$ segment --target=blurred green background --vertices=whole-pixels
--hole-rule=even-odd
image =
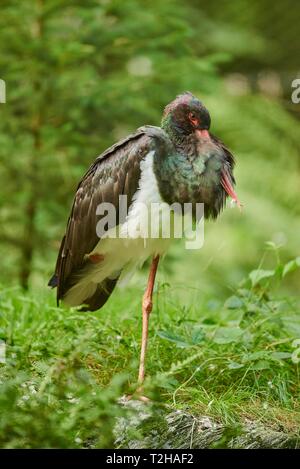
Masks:
[[[185,251],[182,243],[175,244],[165,259],[160,274],[162,279],[179,286],[187,285],[206,295],[226,296],[248,271],[258,266],[265,251],[265,242],[269,241],[282,246],[280,251],[283,262],[299,254],[300,210],[299,203],[300,169],[300,104],[292,104],[292,80],[300,76],[299,49],[300,4],[292,0],[277,2],[270,0],[205,1],[153,0],[106,0],[90,1],[38,0],[26,2],[2,0],[0,20],[0,78],[5,80],[7,89],[6,104],[0,104],[0,257],[1,261],[0,282],[5,285],[21,284],[25,288],[44,290],[52,272],[77,183],[94,158],[115,141],[143,124],[159,125],[163,107],[180,92],[190,90],[205,102],[212,116],[212,132],[226,142],[236,157],[237,194],[244,205],[243,213],[227,208],[217,221],[206,223],[204,248],[199,251]],[[299,287],[300,275],[298,269],[282,287],[288,294],[296,293]],[[266,252],[264,267],[274,263],[274,253]]]

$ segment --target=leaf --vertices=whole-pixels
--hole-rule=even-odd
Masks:
[[[283,317],[282,320],[284,328],[288,333],[294,336],[299,337],[300,335],[300,318],[298,317]]]
[[[270,356],[274,359],[277,360],[281,360],[289,358],[291,358],[292,354],[288,352],[283,352],[277,351],[279,352],[272,352]]]
[[[286,276],[289,273],[294,271],[298,268],[300,267],[300,257],[295,258],[297,259],[292,260],[285,264],[282,274],[282,278]]]
[[[263,351],[257,351],[252,353],[244,354],[242,358],[243,363],[252,362],[262,362],[280,360],[286,359],[291,357],[291,353],[277,351],[279,352],[273,352],[265,351],[261,350]]]
[[[247,299],[251,298],[252,294],[252,293],[249,289],[243,288],[239,288],[237,291],[239,295]]]
[[[212,311],[216,311],[220,308],[221,304],[222,303],[218,300],[214,299],[210,299],[207,303],[206,306],[207,310]]]
[[[170,391],[172,391],[177,388],[180,384],[178,380],[176,378],[172,377],[168,377],[168,379],[166,379],[162,380],[159,384],[160,387],[166,389]]]
[[[266,351],[258,351],[254,352],[245,354],[242,356],[242,360],[244,363],[258,360],[267,359],[269,358],[269,353]]]
[[[239,369],[243,367],[244,367],[244,365],[240,363],[234,362],[233,361],[228,364],[228,369]]]
[[[265,270],[259,269],[257,270],[253,270],[249,275],[250,280],[253,287],[259,284],[262,280],[273,277],[275,274],[275,270]]]
[[[275,244],[275,243],[271,241],[267,241],[266,243],[265,241],[265,244],[269,249],[276,250],[280,247],[279,246]]]
[[[225,302],[224,306],[228,309],[238,309],[242,307],[244,303],[241,298],[238,298],[240,297],[234,295],[234,296],[229,297]]]
[[[191,336],[191,340],[192,344],[196,345],[203,341],[204,337],[204,333],[202,329],[198,327],[195,327],[193,331]]]
[[[205,327],[205,325],[211,326],[209,325],[214,325],[218,322],[213,318],[207,317],[209,318],[205,318],[202,322],[202,323]]]
[[[45,375],[49,370],[49,364],[48,364],[44,361],[40,360],[42,361],[37,361],[33,363],[33,366],[37,371],[39,373],[42,375]]]
[[[216,330],[216,331],[215,335],[213,339],[214,342],[220,344],[225,344],[237,342],[240,342],[244,331],[238,327],[221,327]]]
[[[258,305],[254,303],[249,303],[247,306],[247,312],[250,313],[256,313],[261,311],[261,306]]]
[[[221,312],[220,317],[222,320],[222,324],[226,325],[228,327],[238,327],[243,318],[244,314],[244,312],[238,309],[229,309],[231,310],[226,309]]]
[[[270,362],[266,360],[260,360],[258,361],[250,367],[250,370],[262,370],[269,369],[270,367]]]
[[[176,344],[176,346],[180,348],[185,348],[190,347],[194,344],[191,344],[185,341],[182,337],[178,336],[172,332],[164,331],[158,331],[157,334],[160,338],[167,340]]]

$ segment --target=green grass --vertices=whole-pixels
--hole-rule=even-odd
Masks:
[[[273,270],[260,270],[251,273],[223,304],[215,298],[202,300],[194,288],[190,293],[190,302],[182,301],[182,290],[187,297],[187,288],[158,283],[151,318],[147,371],[148,375],[143,392],[155,401],[200,414],[210,415],[227,425],[237,425],[247,418],[261,421],[268,425],[298,433],[300,420],[299,407],[299,367],[297,363],[297,351],[300,347],[295,341],[300,335],[299,303],[296,299],[279,297],[278,286],[283,282],[287,282],[292,271],[299,267],[299,258],[285,267],[278,262]],[[112,431],[116,418],[130,411],[121,407],[116,400],[124,394],[135,392],[141,330],[140,303],[143,289],[130,287],[116,292],[103,310],[93,313],[82,313],[74,309],[56,308],[52,292],[25,294],[16,288],[1,290],[0,338],[6,342],[6,363],[0,366],[1,391],[0,396],[0,447],[112,447],[114,439]]]

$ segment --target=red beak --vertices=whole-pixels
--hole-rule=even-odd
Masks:
[[[210,135],[208,130],[204,129],[200,130],[201,129],[198,129],[195,131],[199,138],[200,137],[202,139],[210,140]]]
[[[237,205],[240,210],[241,210],[242,206],[234,190],[229,176],[228,175],[226,170],[223,170],[222,172],[221,179],[221,183],[224,189],[231,198]]]

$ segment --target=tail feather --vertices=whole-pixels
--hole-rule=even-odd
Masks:
[[[81,311],[94,311],[100,309],[106,303],[113,291],[116,285],[119,278],[120,274],[115,278],[111,279],[107,277],[104,281],[97,285],[96,289],[97,290],[93,289],[94,293],[89,297],[80,303],[84,305],[81,309]],[[52,288],[58,287],[58,277],[55,273],[49,280],[48,285]],[[68,289],[64,296],[68,296]],[[77,288],[74,284],[72,288]],[[68,303],[68,298],[66,302]],[[64,301],[64,298],[61,299]]]
[[[55,274],[53,274],[53,275],[50,279],[48,283],[48,286],[52,288],[54,288],[58,286],[58,276]]]
[[[106,278],[102,283],[97,286],[95,293],[84,301],[83,302],[84,306],[81,309],[81,311],[94,311],[102,308],[109,298],[113,291],[115,287],[118,280],[118,276],[117,278],[112,279]]]

